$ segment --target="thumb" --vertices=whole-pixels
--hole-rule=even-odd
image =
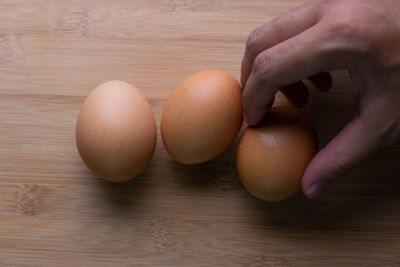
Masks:
[[[372,133],[378,129],[371,129],[367,119],[358,114],[352,120],[335,138],[328,143],[328,145],[318,152],[309,164],[303,175],[302,182],[302,188],[305,195],[311,198],[315,197],[332,181],[348,173],[356,164],[374,151],[378,146],[376,135]]]

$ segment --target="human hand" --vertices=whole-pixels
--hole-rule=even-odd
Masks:
[[[272,105],[275,93],[280,90],[294,104],[299,107],[304,106],[309,98],[307,88],[301,80],[307,78],[322,90],[327,90],[331,85],[330,70],[347,69],[354,84],[356,112],[353,118],[327,146],[320,150],[307,167],[302,179],[302,188],[305,195],[312,198],[318,195],[328,183],[346,174],[359,162],[381,148],[395,143],[400,135],[400,0],[316,0],[310,1],[256,29],[249,36],[244,57],[242,62],[241,81],[243,88],[243,104],[246,121],[250,125],[256,125],[263,117],[267,109]]]

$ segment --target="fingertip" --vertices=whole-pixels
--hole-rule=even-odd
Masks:
[[[302,177],[302,189],[305,195],[311,198],[313,198],[320,194],[323,189],[330,183],[344,176],[351,171],[356,164],[370,153],[376,148],[377,143],[371,133],[365,130],[364,122],[357,117],[356,117],[340,131],[338,135],[331,140],[326,146],[317,153],[308,165]]]
[[[322,191],[327,187],[328,183],[327,181],[321,179],[316,173],[312,171],[308,171],[308,167],[307,169],[303,176],[302,181],[302,190],[305,196],[311,199],[315,198],[316,197],[321,194]]]
[[[316,181],[307,188],[304,192],[307,197],[312,199],[316,197],[321,194],[321,192],[327,187],[328,183],[325,181]]]
[[[327,167],[329,167],[329,161],[330,155],[329,151],[325,148],[316,153],[309,163],[305,171],[304,171],[301,183],[302,185],[302,190],[305,196],[312,199],[318,196],[325,188],[328,184],[330,180],[327,180],[327,174],[329,174],[329,170],[327,173]]]
[[[313,162],[315,158],[308,164],[308,165],[303,175],[301,183],[302,187],[302,190],[305,196],[312,198],[310,193],[311,189],[311,186],[318,180],[318,176],[317,176],[315,171],[313,167]]]
[[[245,89],[244,89],[242,98],[244,119],[249,126],[254,126],[258,124],[263,118],[267,110],[273,105],[274,101],[274,95],[271,100],[265,99],[254,94],[255,90],[249,91],[249,86],[251,82],[250,79]],[[265,104],[264,100],[269,101]],[[250,87],[251,89],[255,87]]]
[[[273,98],[265,107],[257,109],[249,110],[251,111],[247,113],[245,110],[243,113],[244,119],[249,126],[254,126],[258,124],[264,117],[268,109],[269,109],[273,106],[275,99],[275,95]]]
[[[252,110],[244,112],[244,118],[246,122],[249,126],[254,126],[258,124],[262,119],[263,118],[266,111],[266,109],[252,109]]]

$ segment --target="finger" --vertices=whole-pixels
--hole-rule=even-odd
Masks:
[[[243,89],[252,69],[253,62],[257,55],[263,51],[298,34],[318,23],[318,15],[317,8],[315,8],[312,0],[300,6],[257,28],[249,35],[246,46],[241,68],[241,82]]]
[[[314,86],[319,90],[324,92],[329,90],[332,86],[332,78],[330,74],[330,73],[325,72],[321,72],[319,73],[318,73],[307,78],[314,84]]]
[[[307,87],[302,81],[298,81],[289,85],[283,86],[280,90],[287,98],[293,105],[299,108],[303,107],[307,104],[309,97],[309,93]]]
[[[309,164],[302,178],[302,186],[304,194],[309,197],[312,198],[316,197],[330,182],[346,174],[360,161],[377,149],[378,144],[376,136],[372,134],[368,126],[368,120],[361,119],[361,116],[356,116],[334,139],[330,141],[326,147],[321,150],[317,154]]]
[[[329,57],[330,51],[325,44],[325,34],[324,27],[315,26],[294,37],[283,42],[259,54],[254,62],[251,75],[250,75],[243,92],[243,105],[248,125],[256,125],[262,118],[266,111],[266,105],[281,87],[295,82],[320,72],[326,72],[335,69],[341,69],[345,67],[341,65],[346,61],[340,60],[339,56],[333,57]]]
[[[266,104],[265,106],[265,110],[268,110],[269,109],[274,105],[275,101],[275,96],[274,96],[271,101]],[[246,113],[244,112],[243,111],[244,120],[247,122],[248,121],[246,117]],[[252,125],[247,125],[250,126],[254,126]]]

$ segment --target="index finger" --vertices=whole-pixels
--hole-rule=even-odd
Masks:
[[[257,28],[250,34],[248,38],[244,55],[241,65],[241,80],[242,88],[244,88],[251,72],[253,63],[258,54],[265,50],[274,46],[300,33],[316,24],[318,21],[318,13],[313,5],[315,1],[310,1],[300,6]]]
[[[345,68],[337,57],[329,57],[329,46],[325,45],[326,37],[323,27],[319,25],[315,26],[294,37],[283,42],[259,54],[254,62],[252,70],[243,92],[243,107],[246,120],[249,125],[255,125],[262,119],[265,113],[268,108],[268,104],[277,92],[284,86],[293,83],[320,72],[326,72],[331,70]]]

